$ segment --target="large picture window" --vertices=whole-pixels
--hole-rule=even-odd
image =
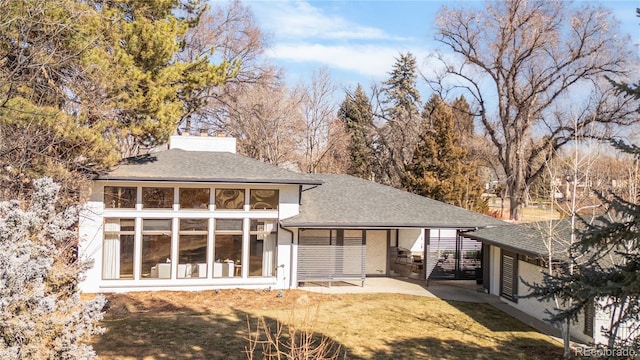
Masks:
[[[242,210],[244,205],[245,199],[245,191],[242,189],[215,189],[215,205],[216,209],[238,209]]]
[[[170,209],[173,207],[174,193],[174,188],[146,188],[142,187],[142,204],[143,208],[148,209]]]
[[[102,269],[102,275],[103,279],[133,279],[135,225],[135,219],[105,219],[104,226],[103,256]]]
[[[179,203],[181,209],[208,209],[210,197],[210,190],[206,188],[179,188]]]
[[[279,190],[259,189],[251,189],[250,192],[250,209],[270,209],[277,210],[279,202]]]
[[[170,278],[171,276],[171,219],[143,219],[142,240],[141,278]]]
[[[180,219],[179,234],[179,261],[177,269],[177,278],[190,278],[194,277],[203,278],[207,276],[207,247],[208,219]]]
[[[114,217],[104,219],[102,250],[102,278],[106,280],[117,279],[174,279],[218,277],[276,277],[278,228],[276,219],[267,219],[276,216],[279,205],[279,189],[253,189],[239,185],[221,185],[238,188],[218,188],[206,184],[180,185],[147,183],[139,186],[104,186],[103,191],[105,209],[129,209],[125,211],[104,211]]]
[[[249,266],[249,276],[275,276],[275,265],[277,238],[277,229],[275,220],[251,220],[250,227],[250,236],[249,255],[250,259]]]
[[[104,202],[105,208],[122,208],[131,209],[135,208],[137,196],[137,187],[124,187],[104,186]]]
[[[242,265],[241,261],[242,257],[243,227],[243,219],[217,219],[215,223],[215,260],[213,272],[213,277],[226,277],[241,276],[242,272]]]

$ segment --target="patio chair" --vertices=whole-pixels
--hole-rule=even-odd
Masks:
[[[396,248],[396,252],[395,263],[398,264],[411,264],[410,250],[404,248],[398,247]]]
[[[411,266],[412,272],[420,272],[420,270],[424,269],[424,261],[421,255],[412,255],[412,262]]]

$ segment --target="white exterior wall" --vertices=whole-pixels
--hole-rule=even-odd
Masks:
[[[542,283],[542,272],[543,268],[523,261],[518,261],[518,302],[511,304],[515,307],[522,311],[539,319],[544,319],[549,316],[545,313],[545,309],[553,309],[554,307],[553,303],[540,301],[534,298],[522,298],[522,296],[529,294],[532,290],[522,281],[521,277],[528,282],[535,283]]]
[[[294,288],[297,286],[297,282],[293,282],[295,276],[292,276],[295,272],[297,261],[297,245],[293,243],[297,241],[295,234],[298,232],[291,233],[286,229],[280,228],[278,233],[277,262],[277,289],[285,289]]]
[[[285,219],[299,214],[299,185],[289,185],[287,186],[282,186],[276,187],[280,190],[279,193],[279,219]],[[250,186],[254,189],[259,188],[274,188],[274,186],[268,186]]]
[[[85,280],[80,283],[80,288],[83,292],[92,293],[100,292],[101,271],[102,267],[103,217],[102,218],[104,207],[102,196],[102,186],[94,186],[88,202],[84,206],[79,218],[79,235],[80,239],[79,250],[79,256],[84,259],[88,259],[93,262],[93,266],[87,270]]]
[[[534,298],[529,298],[525,299],[520,297],[531,292],[531,289],[522,281],[524,280],[530,283],[542,283],[544,268],[523,261],[519,261],[518,268],[519,277],[524,278],[519,280],[518,285],[518,294],[519,296],[518,303],[513,305],[520,310],[543,321],[550,316],[545,313],[546,310],[552,311],[556,308],[554,301],[540,301]],[[593,342],[592,338],[585,335],[583,331],[584,329],[584,315],[579,315],[577,323],[572,323],[570,329],[571,336],[583,342]]]
[[[398,246],[404,248],[409,249],[412,253],[417,254],[424,254],[424,240],[423,233],[424,233],[422,229],[400,229],[398,232]]]
[[[549,301],[545,302],[540,301],[534,298],[523,298],[521,297],[531,292],[530,288],[522,280],[531,283],[540,283],[542,280],[542,274],[543,268],[530,263],[518,260],[518,299],[517,303],[501,297],[502,301],[531,316],[543,321],[549,317],[545,310],[551,310],[552,312],[555,307],[554,303]],[[490,276],[489,292],[493,295],[500,296],[500,289],[501,273],[500,269],[501,249],[495,246],[489,246],[490,256],[490,262],[489,266]],[[580,315],[577,322],[571,325],[570,330],[572,337],[584,342],[592,342],[595,340],[583,334],[584,322],[584,316]],[[594,322],[594,332],[597,332],[597,326]]]
[[[500,248],[494,246],[490,246],[490,293],[499,296],[500,294],[500,259],[501,253]]]
[[[80,217],[79,231],[82,241],[79,247],[79,256],[93,260],[93,267],[86,272],[85,280],[79,285],[82,291],[88,293],[163,290],[200,290],[230,288],[289,288],[292,280],[289,274],[293,273],[292,264],[296,263],[292,255],[294,250],[290,234],[279,228],[275,277],[248,277],[248,266],[243,266],[243,277],[212,278],[212,257],[213,235],[211,230],[209,234],[208,278],[193,278],[175,279],[177,271],[177,262],[173,262],[171,269],[172,279],[139,279],[139,265],[141,261],[141,231],[142,219],[191,218],[227,218],[231,219],[250,218],[278,220],[299,214],[298,200],[299,190],[298,185],[211,184],[152,183],[148,182],[142,183],[108,182],[94,182],[90,197]],[[215,210],[212,204],[209,209],[196,210],[192,209],[181,211],[175,203],[173,209],[141,209],[141,186],[148,187],[171,187],[178,188],[194,187],[199,188],[210,187],[214,199],[214,188],[245,188],[247,200],[249,196],[249,189],[279,189],[279,210],[250,210],[247,204],[244,210]],[[103,218],[132,218],[136,220],[136,244],[134,252],[134,279],[120,279],[102,280]],[[113,186],[138,186],[136,209],[105,209],[103,202],[103,189],[104,185]],[[172,241],[172,255],[177,257],[178,245],[177,227],[174,222]],[[245,230],[242,264],[248,264],[248,236]],[[245,229],[249,222],[245,221]]]
[[[387,272],[387,248],[388,250],[387,241],[387,230],[366,230],[366,274],[385,275]]]
[[[607,299],[602,299],[596,308],[594,320],[594,342],[600,344],[607,345],[609,340],[603,333],[611,327],[612,309],[603,309],[604,306],[611,303],[611,301]],[[617,338],[626,339],[636,335],[635,333],[631,335],[629,329],[633,329],[637,328],[637,324],[628,323],[624,326],[619,327],[617,331]],[[616,313],[619,314],[621,310],[620,307],[616,307]]]
[[[280,227],[278,235],[277,264],[278,264],[277,273],[277,287],[280,289],[285,289],[298,287],[295,274],[297,273],[297,228],[292,233]],[[299,214],[299,186],[285,186],[279,193],[280,198],[279,211],[279,219],[285,219]]]
[[[457,230],[455,229],[434,229],[430,230],[435,234],[436,230],[439,237],[440,236],[442,238],[455,238],[457,235]]]

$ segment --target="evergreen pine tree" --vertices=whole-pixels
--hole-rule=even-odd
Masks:
[[[552,274],[545,273],[541,283],[530,284],[532,290],[528,296],[543,300],[550,300],[556,297],[569,306],[549,314],[552,322],[577,321],[580,315],[591,306],[610,317],[609,324],[603,328],[594,329],[594,331],[602,331],[609,340],[608,347],[632,347],[636,352],[640,351],[640,251],[640,205],[637,200],[632,202],[614,194],[606,196],[600,192],[598,196],[606,207],[606,211],[602,215],[595,218],[581,218],[579,240],[569,250],[565,266]],[[624,151],[634,153],[636,157],[640,157],[640,149],[634,146],[616,143]],[[568,271],[569,265],[573,265],[573,272]]]
[[[348,174],[365,179],[371,179],[372,174],[373,154],[372,142],[373,120],[373,111],[370,103],[360,84],[359,83],[353,95],[347,94],[339,109],[338,117],[344,122],[350,141],[347,148],[349,153],[349,161]]]
[[[640,194],[636,194],[636,201],[630,201],[618,195],[595,192],[599,199],[607,208],[601,216],[594,219],[581,219],[583,229],[580,233],[580,240],[569,249],[569,257],[575,271],[558,271],[552,275],[544,274],[542,283],[530,285],[532,290],[528,297],[535,297],[541,300],[549,300],[555,297],[559,298],[572,306],[551,314],[551,321],[575,321],[581,313],[592,306],[610,316],[609,325],[601,329],[593,329],[602,332],[608,339],[608,348],[623,347],[636,353],[640,352]],[[619,150],[635,157],[635,161],[640,161],[640,146],[615,140],[611,144]],[[640,99],[640,86],[623,83],[614,83],[623,95]],[[640,17],[640,9],[636,10]]]
[[[382,91],[384,96],[382,117],[385,122],[375,144],[377,163],[375,168],[376,180],[395,187],[401,187],[401,178],[406,166],[410,163],[413,155],[413,150],[418,141],[418,136],[421,124],[420,109],[422,105],[419,92],[416,87],[417,69],[415,57],[410,53],[402,54],[396,61],[388,79],[384,82]]]
[[[486,212],[487,208],[486,202],[481,199],[482,187],[476,174],[477,170],[473,163],[466,163],[467,151],[459,145],[459,133],[455,130],[453,108],[437,96],[433,96],[425,106],[424,115],[424,128],[414,152],[413,160],[407,167],[402,179],[403,187],[408,191],[464,208],[481,212]]]
[[[451,105],[453,110],[454,118],[454,124],[455,130],[459,133],[462,144],[466,143],[470,139],[474,136],[474,118],[470,108],[469,104],[464,96],[460,96],[453,101]]]
[[[76,186],[80,181],[68,179],[75,174],[84,174],[88,170],[100,171],[116,164],[121,156],[135,155],[140,150],[165,143],[181,122],[207,101],[206,91],[222,83],[237,72],[238,62],[213,64],[211,51],[206,51],[189,61],[177,59],[187,42],[186,31],[197,21],[201,9],[196,0],[176,1],[89,1],[67,0],[45,1],[16,0],[4,1],[0,18],[0,58],[4,59],[0,68],[0,168],[9,170],[0,173],[0,198],[12,198],[25,189],[22,185],[45,174],[52,177],[76,194],[82,192]]]

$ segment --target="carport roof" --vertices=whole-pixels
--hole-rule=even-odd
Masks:
[[[441,202],[376,183],[347,175],[313,175],[322,185],[302,188],[300,214],[280,221],[284,227],[311,228],[444,228],[471,229],[504,225],[503,221]]]
[[[553,260],[568,261],[571,233],[571,221],[566,219],[519,224],[511,224],[490,228],[481,229],[463,234],[473,239],[510,251],[536,257],[548,257],[551,250]],[[611,267],[618,263],[622,263],[623,259],[614,249],[600,254],[595,250],[580,253],[588,256],[586,261],[596,261],[605,268]],[[578,230],[577,237],[585,230],[584,221],[602,226],[601,219],[586,217],[575,223]],[[546,246],[550,243],[551,247]],[[579,241],[579,237],[575,241]]]
[[[518,253],[534,256],[548,256],[550,249],[553,251],[554,257],[559,259],[566,258],[566,253],[570,236],[570,223],[566,220],[554,220],[550,221],[545,221],[520,224],[508,224],[501,226],[481,229],[463,234],[476,240],[501,248]]]

